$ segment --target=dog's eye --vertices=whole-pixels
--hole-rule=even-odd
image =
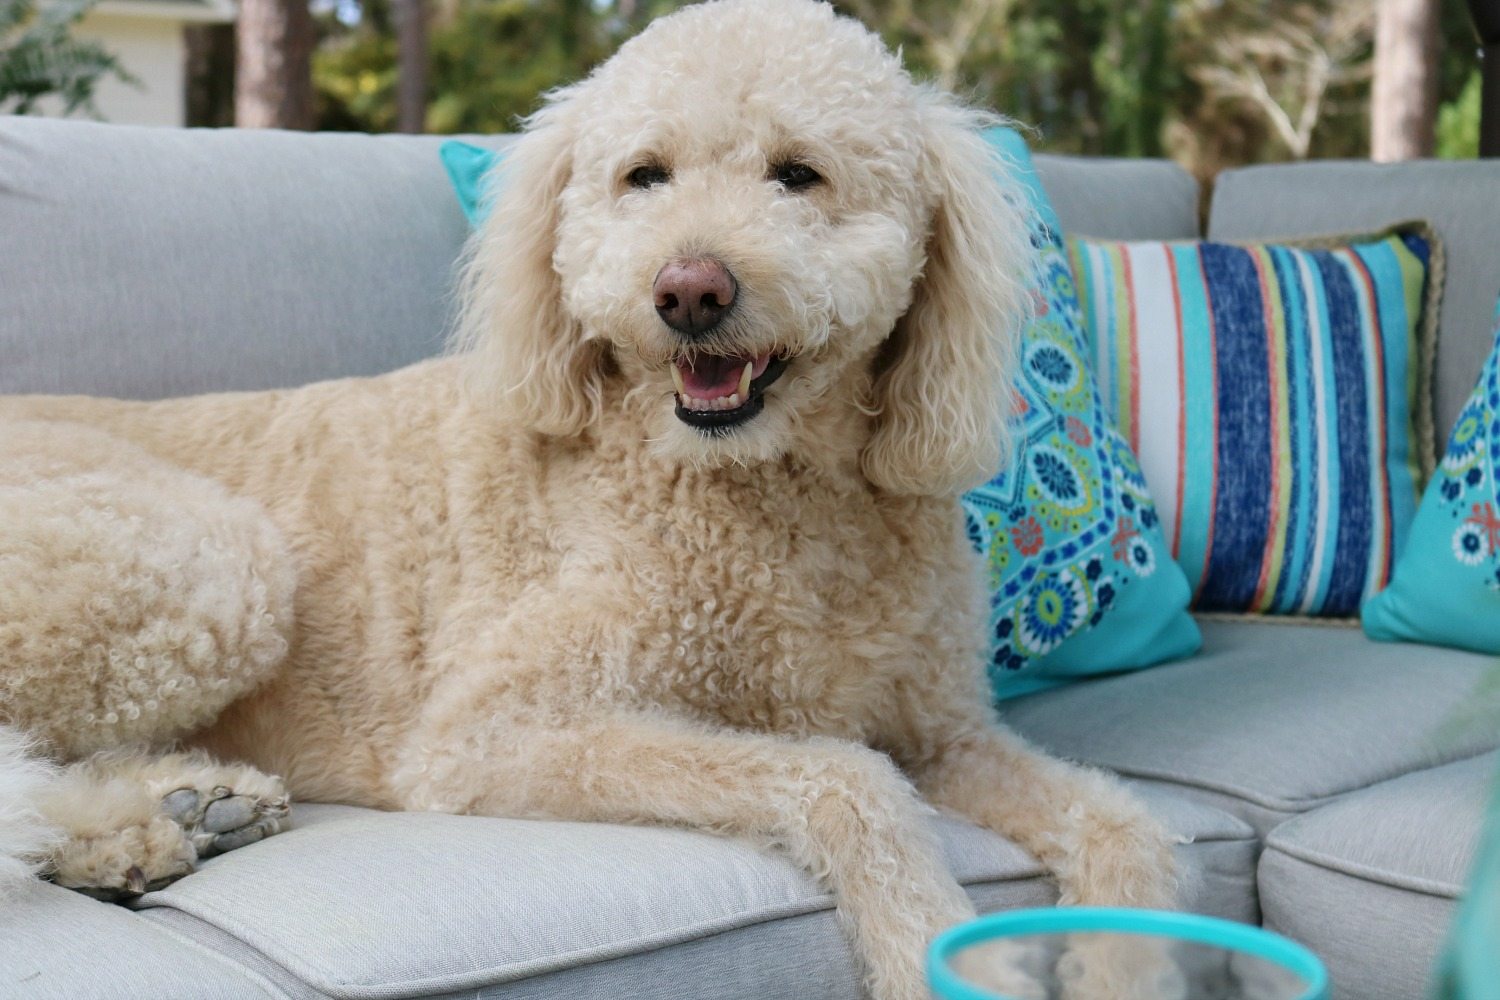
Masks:
[[[645,189],[666,183],[670,178],[670,171],[658,165],[644,165],[634,168],[626,177],[627,183],[636,188]]]
[[[806,164],[794,161],[788,161],[775,166],[773,170],[773,178],[789,190],[799,190],[819,183],[824,179],[818,173]]]

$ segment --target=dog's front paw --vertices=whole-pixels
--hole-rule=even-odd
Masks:
[[[290,812],[290,801],[279,779],[255,773],[253,786],[242,791],[221,784],[207,789],[183,787],[166,794],[162,800],[162,811],[182,828],[200,857],[209,857],[256,842],[281,831]]]
[[[1075,934],[1057,964],[1057,976],[1064,1000],[1187,1000],[1187,986],[1181,971],[1165,940],[1130,934],[1100,934]]]
[[[966,983],[1000,996],[1017,1000],[1048,1000],[1049,992],[1044,982],[1046,956],[1040,947],[1016,941],[999,940],[981,943],[959,951],[950,962],[951,970]]]

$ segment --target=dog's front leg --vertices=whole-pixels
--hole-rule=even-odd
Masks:
[[[1171,907],[1175,900],[1174,864],[1168,835],[1142,804],[1112,776],[1046,755],[997,725],[945,737],[909,769],[918,788],[932,804],[958,813],[1015,841],[1048,866],[1058,880],[1061,905]]]
[[[653,714],[548,713],[545,725],[500,705],[470,702],[464,711],[429,719],[432,729],[414,737],[398,788],[404,807],[503,816],[686,826],[750,838],[787,855],[832,890],[840,918],[861,959],[869,995],[876,1000],[916,1000],[927,997],[922,964],[926,946],[938,931],[973,914],[965,894],[947,871],[916,792],[886,756],[850,742],[827,739],[800,740],[710,727]]]
[[[1015,841],[1043,862],[1056,875],[1062,905],[1115,906],[1169,908],[1175,905],[1177,888],[1170,836],[1142,805],[1114,777],[1042,754],[999,725],[980,723],[935,735],[907,768],[930,803],[962,815]],[[1175,993],[1174,970],[1159,946],[1120,936],[1083,935],[1059,970],[1069,998],[1159,999]]]

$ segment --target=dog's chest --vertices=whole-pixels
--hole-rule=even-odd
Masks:
[[[692,713],[735,726],[804,734],[865,735],[903,673],[910,669],[937,610],[930,575],[932,551],[921,551],[921,533],[865,495],[730,482],[712,483],[653,497],[644,491],[612,521],[609,564],[622,570],[628,654],[618,659],[621,687],[655,704],[673,704]]]

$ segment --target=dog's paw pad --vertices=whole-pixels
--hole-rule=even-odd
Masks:
[[[181,826],[200,857],[209,857],[257,842],[282,830],[290,810],[290,802],[276,779],[262,779],[272,781],[274,794],[261,796],[237,793],[228,786],[218,785],[204,791],[188,787],[177,789],[162,797],[161,810]]]
[[[201,825],[204,831],[217,834],[223,834],[246,826],[256,821],[258,808],[257,800],[244,795],[234,795],[215,800],[205,808]]]
[[[187,826],[199,810],[201,796],[194,788],[180,788],[164,796],[161,804],[163,812],[180,825]]]
[[[280,817],[264,816],[255,821],[216,835],[212,843],[212,853],[223,853],[261,840],[280,831]]]

